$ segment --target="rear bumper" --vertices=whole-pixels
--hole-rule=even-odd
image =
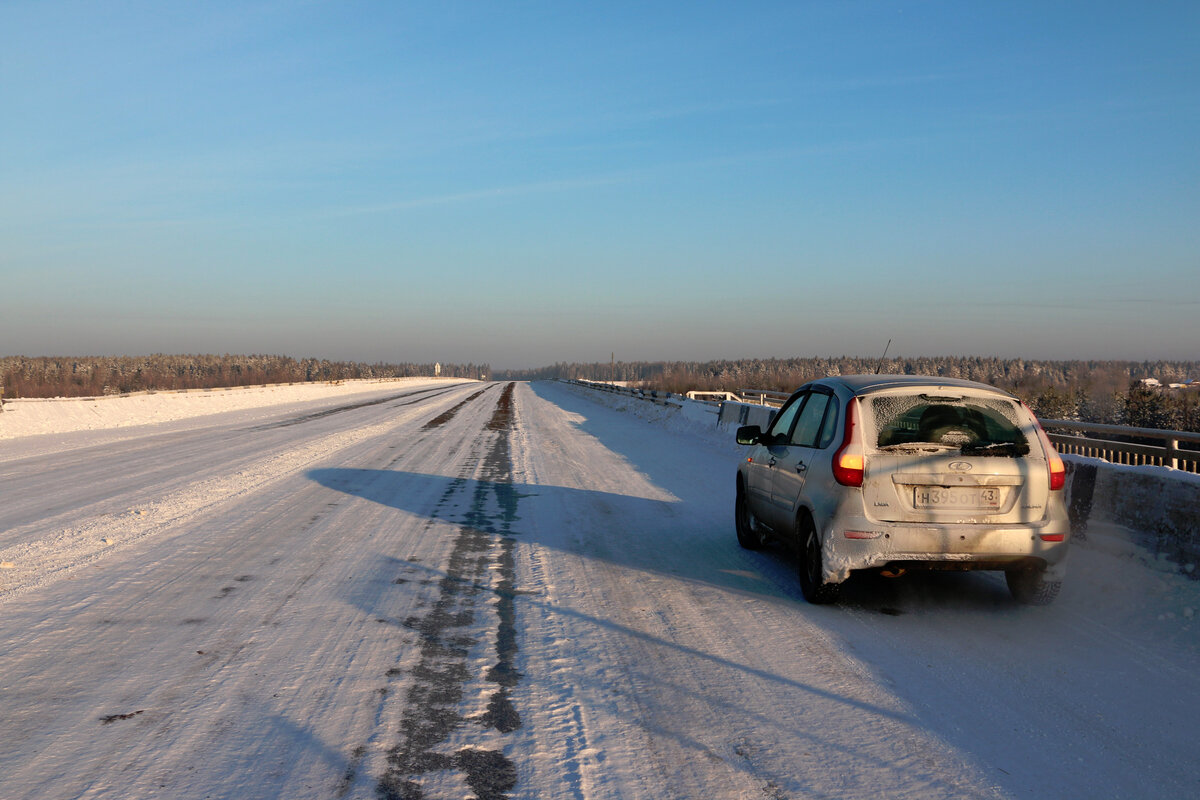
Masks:
[[[882,523],[862,518],[836,518],[824,533],[824,560],[826,581],[843,582],[853,570],[900,566],[929,569],[990,570],[1020,567],[1045,567],[1051,579],[1061,579],[1070,536],[1070,525],[1064,514],[1062,520],[1050,519],[1034,524],[1008,525],[907,523]]]

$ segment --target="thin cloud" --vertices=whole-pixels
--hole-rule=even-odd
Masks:
[[[322,212],[320,216],[341,217],[387,213],[445,205],[451,205],[504,197],[557,192],[627,183],[635,179],[631,173],[603,177],[557,180],[482,189],[456,193],[420,197],[404,200],[376,204],[335,208]]]

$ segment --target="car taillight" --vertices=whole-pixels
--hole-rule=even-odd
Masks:
[[[1050,492],[1057,492],[1067,485],[1067,465],[1063,463],[1054,445],[1046,433],[1038,419],[1024,402],[1020,404],[1028,411],[1033,419],[1033,427],[1037,429],[1039,439],[1042,443],[1042,448],[1046,454],[1046,467],[1050,467]]]
[[[863,449],[857,433],[858,423],[858,399],[854,398],[847,404],[844,436],[842,443],[833,456],[832,469],[835,480],[842,485],[853,487],[862,487],[864,478],[864,460]]]
[[[1050,481],[1050,490],[1054,491],[1063,489],[1065,485],[1066,475],[1065,464],[1056,452],[1052,451],[1049,459]]]
[[[1065,486],[1066,478],[1065,464],[1039,422],[1034,416],[1034,421],[1037,433],[1047,457],[1049,473],[1049,490],[1054,491],[1062,490]]]

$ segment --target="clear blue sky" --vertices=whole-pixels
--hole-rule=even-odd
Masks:
[[[520,367],[574,361],[878,354],[889,337],[899,355],[970,354],[1033,358],[1200,358],[1200,2],[603,2],[4,2],[0,4],[0,354],[273,353],[365,361],[438,360]]]

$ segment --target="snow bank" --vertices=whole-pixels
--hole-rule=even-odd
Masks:
[[[1068,467],[1068,502],[1073,528],[1079,536],[1089,537],[1093,530],[1103,530],[1105,536],[1125,538],[1131,543],[1147,550],[1160,560],[1169,560],[1194,577],[1200,577],[1196,568],[1200,561],[1200,476],[1174,469],[1152,466],[1128,466],[1080,456],[1063,455]]]
[[[693,437],[703,437],[716,444],[736,447],[733,435],[718,426],[719,409],[717,405],[694,400],[678,395],[670,395],[669,399],[610,391],[605,384],[590,385],[585,382],[564,381],[560,384],[571,387],[591,401],[619,411],[627,412],[663,428]]]
[[[400,378],[238,387],[226,389],[149,392],[88,398],[10,399],[4,401],[0,415],[0,440],[42,434],[54,434],[128,427],[174,421],[219,413],[291,403],[350,396],[391,387],[442,382],[454,383],[462,381],[456,378]]]

